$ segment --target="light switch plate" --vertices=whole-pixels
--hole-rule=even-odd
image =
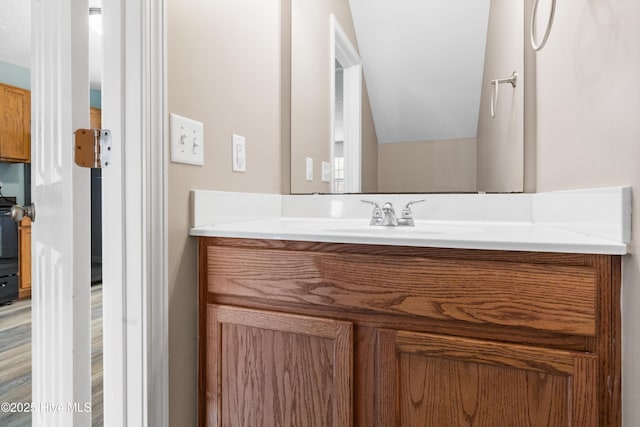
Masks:
[[[309,157],[306,157],[306,180],[310,182],[314,181],[313,180],[313,158]]]
[[[182,163],[197,165],[203,165],[203,142],[203,123],[174,114],[170,114],[171,156],[171,162]]]
[[[233,133],[232,138],[232,170],[235,172],[246,172],[246,141],[244,137]]]
[[[322,164],[322,182],[325,183],[329,183],[331,180],[331,164],[328,162],[323,161]]]

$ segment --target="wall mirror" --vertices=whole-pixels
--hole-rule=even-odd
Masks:
[[[459,192],[522,192],[524,176],[524,3],[509,0],[292,0],[291,41],[291,190],[293,194],[344,192],[348,193]]]

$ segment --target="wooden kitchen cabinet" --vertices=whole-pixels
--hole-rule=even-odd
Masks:
[[[30,145],[31,141],[30,126],[31,104],[30,95],[30,91],[0,83],[0,161],[17,162],[30,162]]]
[[[326,319],[223,306],[208,305],[207,310],[207,389],[220,391],[207,394],[208,426],[315,426],[322,427],[351,425],[352,327],[350,323]]]
[[[96,108],[94,107],[90,107],[90,127],[93,129],[101,129],[102,125],[101,124],[101,109]]]
[[[242,407],[224,403],[226,392],[236,401],[257,384],[283,384],[298,368],[295,357],[275,356],[263,336],[285,322],[278,317],[301,316],[324,322],[344,322],[352,327],[351,350],[344,350],[353,361],[351,411],[346,424],[360,427],[439,426],[584,426],[617,427],[621,426],[620,323],[620,256],[601,255],[469,250],[203,237],[199,239],[199,351],[199,422],[201,426],[314,425],[271,418],[254,422],[246,413],[264,413],[264,401],[245,398]],[[262,316],[240,334],[228,328],[229,340],[220,339],[225,329],[216,319],[216,310],[237,311],[234,322],[253,317],[254,312]],[[271,386],[269,402],[299,401],[313,392],[292,387],[290,393]],[[219,366],[227,361],[242,367],[242,375],[223,377]],[[278,360],[278,369],[265,378],[263,360]],[[309,372],[330,372],[330,368],[310,368]],[[325,391],[320,380],[315,396]],[[301,344],[291,354],[310,346]],[[218,418],[226,411],[231,418]],[[225,386],[222,377],[234,384]]]
[[[24,217],[19,224],[18,232],[19,248],[19,298],[21,299],[31,297],[31,228],[31,221],[29,217]]]

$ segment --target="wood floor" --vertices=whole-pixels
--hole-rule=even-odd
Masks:
[[[11,305],[0,307],[0,402],[31,402],[31,299],[16,302]],[[91,299],[91,327],[92,399],[92,426],[103,426],[102,359],[102,289],[100,284],[92,286]],[[0,427],[14,427],[31,426],[31,413],[6,413],[0,411]]]

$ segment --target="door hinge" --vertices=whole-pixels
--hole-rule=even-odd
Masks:
[[[75,142],[75,162],[78,166],[90,168],[103,168],[109,165],[110,161],[111,143],[111,133],[109,130],[95,129],[78,129],[74,132]]]

